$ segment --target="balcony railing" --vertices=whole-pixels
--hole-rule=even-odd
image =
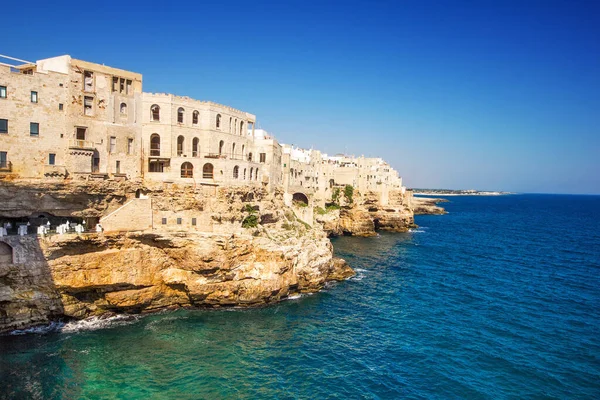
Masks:
[[[91,150],[95,149],[94,143],[90,141],[73,139],[69,141],[69,148],[78,149],[89,149]]]

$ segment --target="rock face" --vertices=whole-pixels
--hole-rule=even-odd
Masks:
[[[280,300],[294,294],[319,291],[327,281],[345,279],[355,274],[344,261],[332,258],[332,246],[325,236],[306,235],[294,240],[278,243],[266,237],[208,235],[136,233],[112,234],[68,235],[46,239],[28,238],[30,251],[38,255],[38,260],[25,264],[0,266],[0,332],[44,323],[62,317],[79,319],[108,312],[125,313],[138,313],[173,307],[198,306],[247,306],[264,304]]]
[[[359,236],[374,236],[378,230],[394,232],[405,232],[414,227],[414,215],[411,202],[412,196],[398,192],[390,193],[386,206],[382,206],[378,194],[371,192],[363,194],[357,193],[356,200],[351,204],[346,204],[339,210],[332,210],[323,214],[316,214],[316,220],[330,236],[348,235]]]
[[[0,260],[0,332],[26,328],[60,319],[80,318],[107,313],[138,313],[178,307],[256,306],[280,300],[294,294],[319,291],[327,281],[345,279],[355,274],[344,261],[334,258],[331,244],[320,225],[312,228],[298,220],[291,209],[284,207],[281,193],[268,193],[259,189],[236,188],[219,190],[211,194],[188,188],[143,188],[144,192],[153,196],[153,213],[200,213],[207,222],[202,227],[211,231],[176,231],[178,225],[134,232],[115,232],[56,235],[42,238],[33,235],[0,237]],[[15,196],[21,199],[35,198],[42,189],[47,200],[29,206],[20,215],[42,212],[88,215],[102,215],[102,210],[117,207],[135,194],[135,187],[128,183],[126,187],[108,185],[111,190],[97,186],[76,186],[74,199],[67,198],[68,185],[31,187]],[[256,215],[256,226],[242,229],[242,221],[250,215]],[[5,215],[14,215],[11,210],[4,210]],[[62,204],[63,193],[68,200]]]
[[[441,215],[447,213],[445,209],[436,205],[439,203],[448,201],[449,200],[437,198],[413,197],[414,213],[416,215]]]

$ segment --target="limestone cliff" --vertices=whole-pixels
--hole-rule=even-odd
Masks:
[[[332,245],[319,225],[313,228],[297,219],[292,210],[284,206],[281,193],[268,193],[262,189],[241,187],[227,189],[160,186],[152,188],[129,183],[102,185],[77,183],[72,186],[76,197],[68,198],[69,184],[64,183],[57,186],[38,184],[14,195],[24,201],[42,197],[49,199],[24,207],[19,216],[43,212],[51,214],[104,215],[134,197],[138,188],[152,198],[152,214],[179,216],[187,221],[187,216],[198,216],[197,224],[187,227],[176,222],[172,225],[157,224],[154,229],[139,231],[52,235],[44,238],[33,235],[3,237],[0,241],[13,249],[13,260],[0,262],[0,332],[29,327],[59,319],[80,318],[111,312],[122,313],[140,313],[175,307],[253,306],[274,302],[295,294],[318,291],[327,281],[344,279],[355,274],[345,261],[333,258]],[[16,211],[5,209],[3,215],[17,215]],[[243,228],[243,222],[251,218],[254,223]]]
[[[441,215],[447,213],[445,209],[436,205],[439,203],[448,202],[448,200],[439,198],[415,197],[413,198],[414,210],[415,215]]]
[[[352,203],[345,202],[340,209],[329,209],[316,214],[316,220],[330,236],[348,235],[359,236],[374,236],[378,230],[397,232],[405,232],[415,226],[411,200],[412,196],[399,192],[390,193],[385,205],[381,205],[380,195],[370,192],[363,194],[357,193]]]

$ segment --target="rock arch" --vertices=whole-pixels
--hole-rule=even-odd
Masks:
[[[301,192],[297,192],[293,194],[292,199],[295,202],[303,203],[303,204],[307,205],[309,204],[309,200],[307,196],[303,193]]]

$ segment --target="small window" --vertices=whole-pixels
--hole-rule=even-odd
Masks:
[[[8,120],[6,119],[0,119],[0,133],[8,133]]]
[[[160,119],[160,108],[157,104],[151,106],[151,116],[152,116],[151,120],[154,121],[159,121]]]
[[[7,152],[2,151],[1,153],[0,151],[0,168],[6,168],[8,167]]]
[[[266,153],[260,153],[260,163],[265,163],[266,161]]]
[[[119,93],[124,93],[125,91],[125,80],[124,78],[120,78],[119,83]]]
[[[132,82],[131,80],[127,80],[126,83],[126,94],[128,95],[132,94]]]
[[[31,122],[30,125],[30,136],[39,136],[39,123],[33,122]]]
[[[233,170],[233,177],[234,179],[238,179],[239,177],[239,166],[235,166]]]
[[[118,87],[119,79],[118,77],[113,77],[112,84],[112,92],[116,92],[118,91]]]
[[[84,91],[88,91],[89,92],[93,91],[94,86],[93,81],[94,83],[93,72],[89,71],[84,71]]]
[[[128,138],[128,142],[127,153],[129,154],[133,154],[133,149],[134,139],[130,138]]]
[[[110,144],[109,151],[111,154],[116,152],[116,137],[112,136],[110,138]]]
[[[177,114],[177,122],[179,123],[183,123],[184,121],[184,110],[183,108],[179,108]]]
[[[221,123],[221,115],[219,114],[217,114],[216,119],[216,128],[218,128],[219,130]]]
[[[59,111],[63,111],[64,107],[62,103],[59,103],[58,107],[59,109]]]
[[[50,153],[49,156],[48,164],[51,165],[55,165],[55,162],[56,154],[52,153]]]
[[[115,172],[118,174],[120,174],[120,161],[118,160],[116,161]]]
[[[194,112],[193,110],[193,116],[192,123],[195,125],[197,125],[199,120],[199,112],[195,110]]]
[[[93,114],[93,97],[85,96],[84,99],[84,115],[88,116],[92,116]]]
[[[79,140],[86,140],[86,134],[87,128],[83,127],[77,127],[76,130],[76,139]]]
[[[32,103],[37,103],[38,101],[38,92],[34,91],[31,91],[31,93],[30,98]]]
[[[192,218],[191,221],[192,226],[196,226],[197,222],[196,218]]]
[[[7,87],[5,86],[0,86],[0,98],[7,98]]]
[[[166,225],[167,223],[167,218],[164,218],[163,216],[162,221],[162,225]]]
[[[125,103],[121,103],[120,106],[120,114],[123,115],[127,115],[127,104]]]
[[[180,225],[182,224],[182,218],[177,218],[177,224]]]

